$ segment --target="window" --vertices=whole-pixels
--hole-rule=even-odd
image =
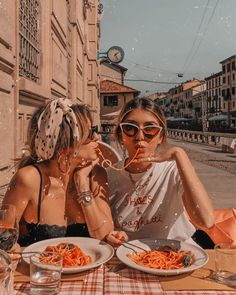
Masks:
[[[225,73],[225,64],[222,69],[222,72]]]
[[[232,95],[235,95],[235,87],[232,87]]]
[[[112,95],[114,96],[104,96],[104,106],[118,106],[118,96],[116,95]]]
[[[228,63],[227,66],[227,72],[230,72],[230,63]]]
[[[224,76],[223,78],[223,83],[227,82],[226,81],[226,78]]]
[[[235,61],[233,61],[232,64],[232,70],[235,70]]]
[[[40,37],[39,30],[40,4],[40,0],[28,1],[20,0],[19,3],[19,56],[20,60],[19,69],[20,76],[22,76],[35,82],[37,82],[39,78],[39,71],[40,57],[39,59],[40,51],[39,43]]]

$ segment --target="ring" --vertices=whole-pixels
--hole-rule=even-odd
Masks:
[[[112,163],[109,159],[106,159],[101,162],[101,165],[104,169],[105,167],[106,169],[105,164],[109,167],[111,167]]]

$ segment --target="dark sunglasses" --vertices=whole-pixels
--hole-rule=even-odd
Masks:
[[[121,122],[120,127],[123,133],[129,137],[133,137],[137,135],[140,130],[141,130],[146,138],[151,139],[160,134],[163,128],[160,126],[152,124],[153,125],[149,125],[142,127],[142,128],[132,123],[122,123]]]

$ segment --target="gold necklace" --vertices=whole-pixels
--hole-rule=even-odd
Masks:
[[[134,186],[134,191],[137,196],[140,196],[142,191],[145,189],[146,189],[147,185],[149,184],[150,180],[151,179],[153,175],[153,171],[152,171],[147,178],[144,183],[136,184],[136,183],[132,176],[130,172],[128,173],[130,180]]]

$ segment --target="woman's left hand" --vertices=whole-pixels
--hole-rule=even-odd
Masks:
[[[133,162],[135,163],[150,162],[158,162],[171,161],[175,160],[177,154],[180,153],[185,153],[183,149],[178,147],[168,147],[166,148],[165,148],[159,152],[153,154],[147,157],[147,156],[142,157],[134,160]]]

